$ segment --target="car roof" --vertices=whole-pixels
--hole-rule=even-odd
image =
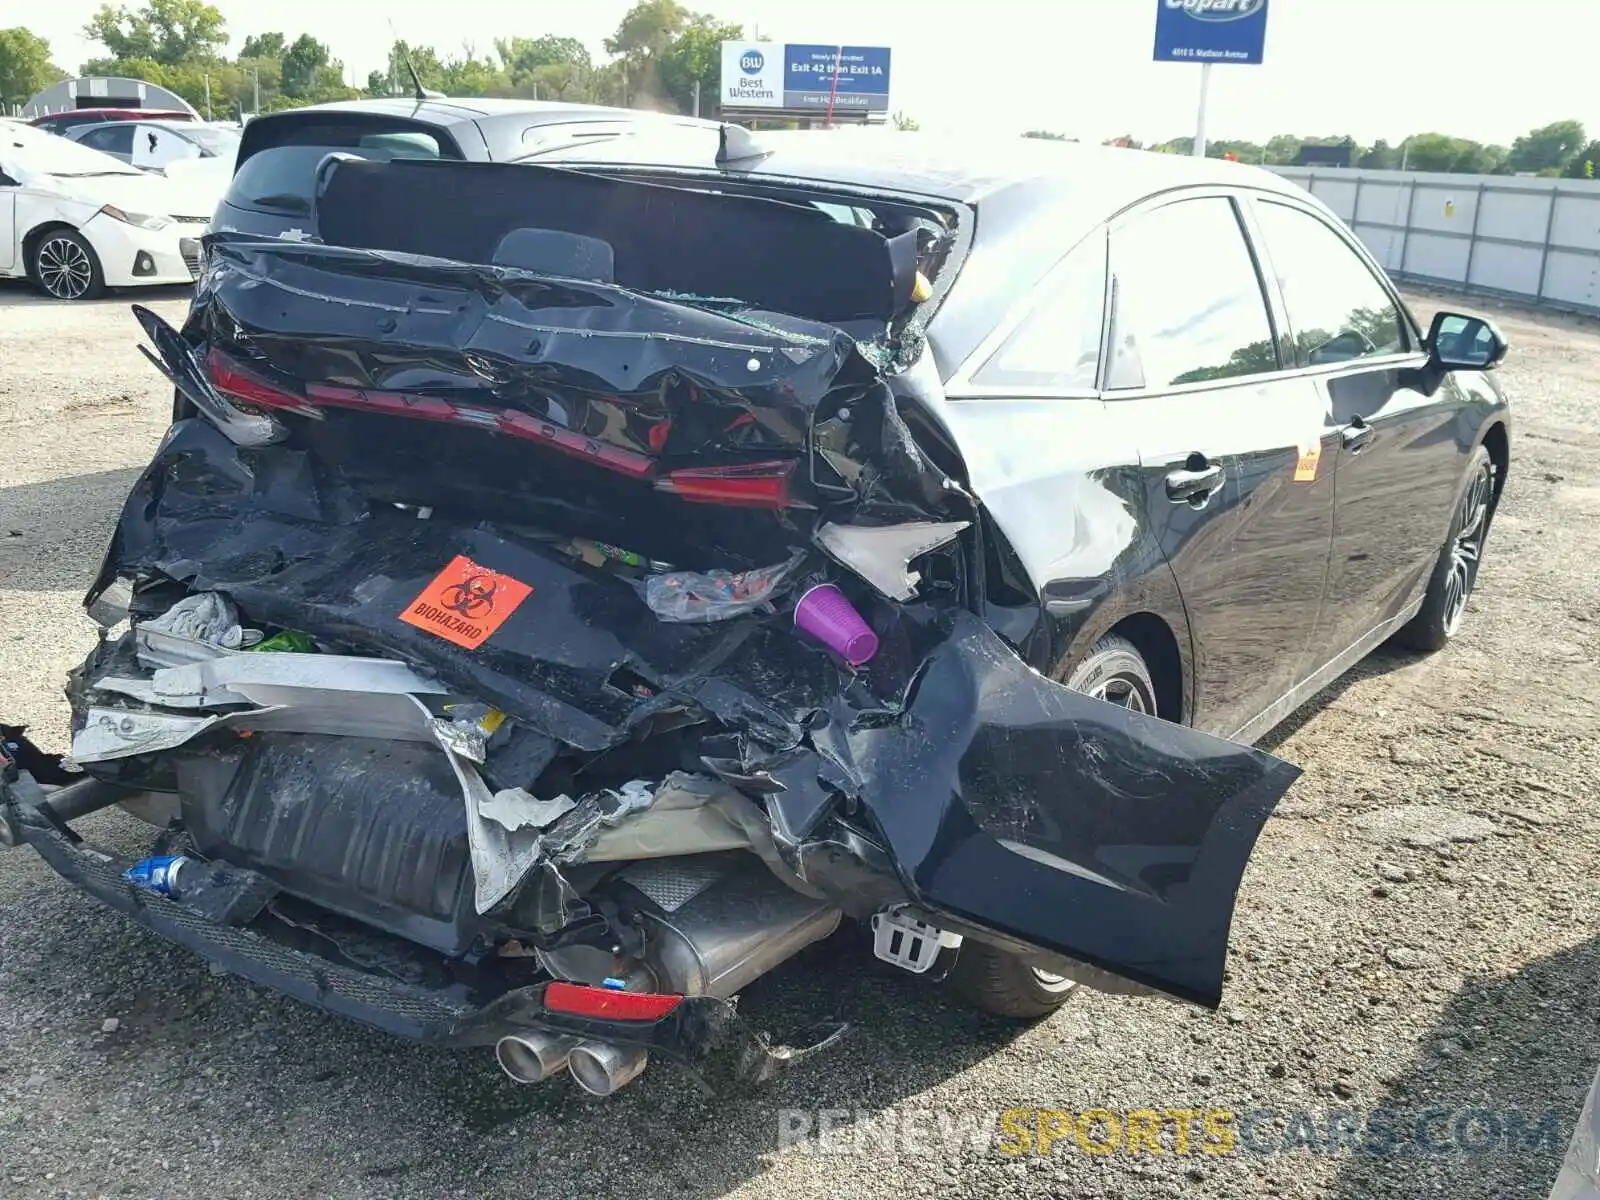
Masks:
[[[953,137],[914,132],[859,130],[764,132],[752,133],[753,148],[764,156],[735,160],[720,174],[750,181],[792,182],[850,192],[914,198],[937,205],[960,206],[975,214],[959,276],[925,330],[942,373],[951,369],[981,342],[1010,308],[1023,300],[1061,258],[1094,229],[1145,198],[1183,189],[1229,187],[1305,197],[1294,183],[1262,169],[1232,162],[1020,137]],[[635,167],[646,173],[680,171],[716,177],[717,138],[697,129],[641,133],[553,153],[539,160],[544,165],[599,169]]]
[[[949,136],[874,130],[761,131],[751,135],[764,157],[731,165],[730,172],[816,182],[855,190],[897,193],[977,206],[1018,188],[1072,195],[1086,208],[1101,209],[1103,216],[1148,194],[1183,186],[1219,185],[1298,193],[1301,189],[1271,172],[1229,161],[1028,138]],[[554,159],[698,170],[713,168],[717,141],[699,130],[678,129],[659,136],[649,132],[563,153]]]
[[[135,109],[111,107],[70,109],[51,114],[45,114],[31,119],[32,124],[56,123],[67,119],[102,118],[107,124],[111,118],[121,119],[129,118],[142,119],[194,120],[191,116],[181,110],[165,109]]]
[[[557,123],[594,119],[625,120],[647,122],[663,115],[644,110],[557,101],[540,101],[512,98],[434,98],[395,97],[330,102],[270,115],[278,120],[289,114],[329,112],[369,113],[407,118],[444,126],[499,117],[538,118],[530,123]],[[702,122],[708,128],[715,128],[715,122]],[[671,118],[681,122],[689,122],[690,118]]]

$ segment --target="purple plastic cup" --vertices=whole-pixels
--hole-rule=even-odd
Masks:
[[[838,654],[852,667],[859,667],[872,659],[879,647],[878,637],[838,587],[832,584],[822,584],[813,587],[802,595],[795,608],[794,619],[796,627]]]

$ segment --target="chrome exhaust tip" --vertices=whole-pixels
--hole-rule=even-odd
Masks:
[[[525,1034],[504,1036],[496,1043],[495,1054],[500,1067],[515,1082],[526,1084],[538,1083],[558,1072],[568,1063],[569,1056],[578,1044],[578,1039],[537,1031],[531,1031]]]
[[[573,1078],[584,1091],[599,1097],[609,1096],[638,1077],[648,1065],[648,1051],[640,1048],[618,1046],[601,1042],[585,1041],[572,1049],[568,1061],[568,1068]]]

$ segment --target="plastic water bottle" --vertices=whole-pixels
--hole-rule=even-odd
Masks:
[[[194,861],[185,855],[151,856],[124,871],[124,878],[133,883],[161,895],[176,898],[179,894],[179,877],[184,868]]]

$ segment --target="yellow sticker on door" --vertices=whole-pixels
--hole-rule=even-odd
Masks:
[[[1311,482],[1316,479],[1321,455],[1321,440],[1318,438],[1299,447],[1299,454],[1293,478],[1295,482]]]

